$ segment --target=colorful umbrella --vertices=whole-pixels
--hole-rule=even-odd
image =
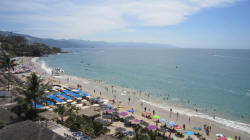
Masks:
[[[162,122],[167,123],[167,120],[162,118],[162,119],[159,120]]]
[[[109,108],[112,108],[114,106],[110,104],[106,106]]]
[[[167,125],[172,127],[177,126],[179,125],[175,122],[171,121],[170,123],[169,121]]]
[[[186,135],[194,135],[194,132],[192,131],[186,131]]]
[[[127,116],[129,114],[126,112],[121,112],[120,115],[123,116]]]
[[[127,112],[134,113],[134,110],[132,109],[131,110],[127,110],[129,111]]]
[[[181,126],[176,126],[175,129],[178,130],[183,130]]]
[[[194,128],[195,130],[199,130],[200,132],[201,128],[197,126],[196,126]]]
[[[151,115],[151,112],[147,112],[146,115]]]
[[[149,130],[153,130],[157,129],[157,126],[155,125],[150,125],[146,128]]]
[[[154,115],[153,118],[158,119],[160,119],[160,116],[158,115]]]
[[[142,122],[140,121],[142,120],[134,119],[133,122],[138,123]]]
[[[225,137],[220,137],[219,140],[229,140]]]

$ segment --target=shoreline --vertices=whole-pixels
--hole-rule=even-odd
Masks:
[[[33,63],[32,70],[39,73],[52,81],[67,85],[78,84],[82,85],[84,91],[91,94],[92,96],[96,97],[100,96],[106,99],[112,100],[110,99],[116,98],[116,102],[121,102],[121,105],[126,106],[125,108],[130,108],[131,105],[139,114],[143,112],[143,108],[147,106],[147,111],[151,112],[155,109],[156,114],[161,116],[169,121],[176,121],[179,125],[186,124],[187,128],[191,129],[195,126],[203,127],[204,123],[212,127],[212,130],[209,139],[215,139],[215,133],[222,133],[226,135],[234,138],[234,136],[239,136],[243,139],[250,139],[250,130],[243,131],[238,128],[238,130],[236,126],[231,126],[235,124],[232,120],[228,126],[218,121],[229,121],[222,118],[217,117],[214,121],[212,117],[202,113],[197,113],[193,111],[190,114],[190,110],[186,109],[187,110],[180,109],[177,107],[166,102],[166,100],[159,99],[159,97],[146,96],[144,93],[138,93],[136,90],[118,86],[114,86],[107,83],[102,82],[95,80],[86,79],[81,77],[81,78],[69,75],[65,75],[53,78],[51,75],[44,73],[48,71],[38,63],[33,60],[35,58],[28,58],[28,66]],[[128,104],[128,97],[132,98],[130,104]],[[171,108],[174,110],[171,114],[169,110]],[[179,116],[177,119],[177,112],[179,112]],[[191,118],[191,122],[188,121],[189,117]],[[143,107],[141,107],[141,103],[143,103]],[[204,115],[204,118],[199,116]],[[159,102],[161,104],[155,104]],[[93,92],[95,88],[95,93]],[[231,127],[236,127],[235,129]],[[211,117],[209,118],[206,117]]]

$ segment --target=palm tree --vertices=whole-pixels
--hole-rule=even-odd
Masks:
[[[37,110],[35,105],[40,102],[44,101],[45,89],[49,88],[48,87],[48,82],[47,84],[43,84],[41,79],[34,73],[32,73],[30,77],[27,78],[27,85],[23,88],[18,88],[16,89],[18,93],[20,93],[21,96],[17,97],[16,101],[18,102],[18,106],[15,108],[18,108],[26,113],[26,118],[35,119],[36,117]],[[18,112],[21,113],[23,112]]]
[[[70,106],[63,105],[59,105],[54,111],[58,113],[61,118],[61,121],[64,122],[64,117],[68,115],[75,115],[75,111],[74,107]]]
[[[3,51],[2,51],[1,55],[2,54],[0,58],[0,68],[4,68],[4,70],[8,70],[8,90],[9,92],[10,84],[10,71],[11,69],[14,70],[14,65],[15,67],[14,61],[16,61],[12,59],[11,61],[11,58],[8,56],[10,55],[8,55]],[[11,96],[11,103],[12,101],[12,94]]]
[[[2,52],[2,56],[0,58],[0,67],[3,68],[8,71],[8,92],[10,87],[10,81],[9,83],[10,79],[10,71],[11,69],[14,70],[15,63],[14,62],[15,60],[10,58],[9,54],[8,56],[3,50]]]

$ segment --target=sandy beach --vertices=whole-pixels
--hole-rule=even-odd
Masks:
[[[91,94],[91,96],[104,98],[110,100],[115,99],[115,105],[121,107],[121,110],[127,110],[133,108],[135,111],[136,116],[140,116],[144,111],[145,106],[150,113],[154,110],[156,114],[169,121],[173,121],[177,122],[179,126],[185,125],[187,130],[193,130],[193,126],[198,126],[203,129],[204,124],[211,127],[210,135],[206,136],[204,129],[201,132],[204,137],[205,135],[208,139],[215,140],[216,138],[215,133],[221,133],[228,137],[234,138],[235,136],[239,137],[240,136],[242,140],[250,140],[249,130],[244,131],[234,128],[234,126],[227,126],[220,123],[220,118],[211,119],[207,119],[199,117],[193,114],[200,112],[190,112],[190,110],[184,110],[180,111],[180,108],[173,105],[166,100],[150,96],[144,93],[141,93],[135,90],[118,86],[111,85],[100,81],[95,80],[91,80],[83,78],[66,75],[54,77],[47,73],[46,74],[46,70],[42,69],[39,63],[34,62],[34,57],[32,63],[32,58],[28,57],[23,57],[22,59],[24,64],[28,66],[34,72],[43,76],[45,80],[50,82],[54,84],[62,84],[74,87],[78,84],[82,86],[82,91]],[[154,121],[149,120],[153,125]],[[131,99],[129,103],[129,98]],[[169,110],[172,109],[172,112]]]

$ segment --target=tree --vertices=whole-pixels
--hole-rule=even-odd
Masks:
[[[3,51],[2,50],[2,54],[0,58],[1,68],[3,68],[8,71],[8,90],[9,92],[10,84],[10,71],[11,69],[14,70],[14,65],[15,67],[14,61],[16,61],[12,59],[11,61],[11,58],[8,56],[10,55],[8,55]],[[11,97],[11,103],[12,101],[12,95]]]
[[[47,82],[47,84],[43,84],[41,79],[34,73],[32,73],[30,77],[27,78],[27,84],[25,87],[16,89],[18,93],[20,93],[21,96],[17,97],[16,100],[18,103],[18,104],[14,109],[17,114],[20,115],[23,113],[25,114],[25,118],[28,119],[32,119],[32,120],[36,118],[37,114],[36,106],[34,106],[38,103],[40,103],[45,100],[45,91],[49,86]]]
[[[59,105],[54,111],[56,112],[60,115],[62,123],[63,121],[64,123],[64,119],[63,119],[68,113],[68,108],[64,105]]]

